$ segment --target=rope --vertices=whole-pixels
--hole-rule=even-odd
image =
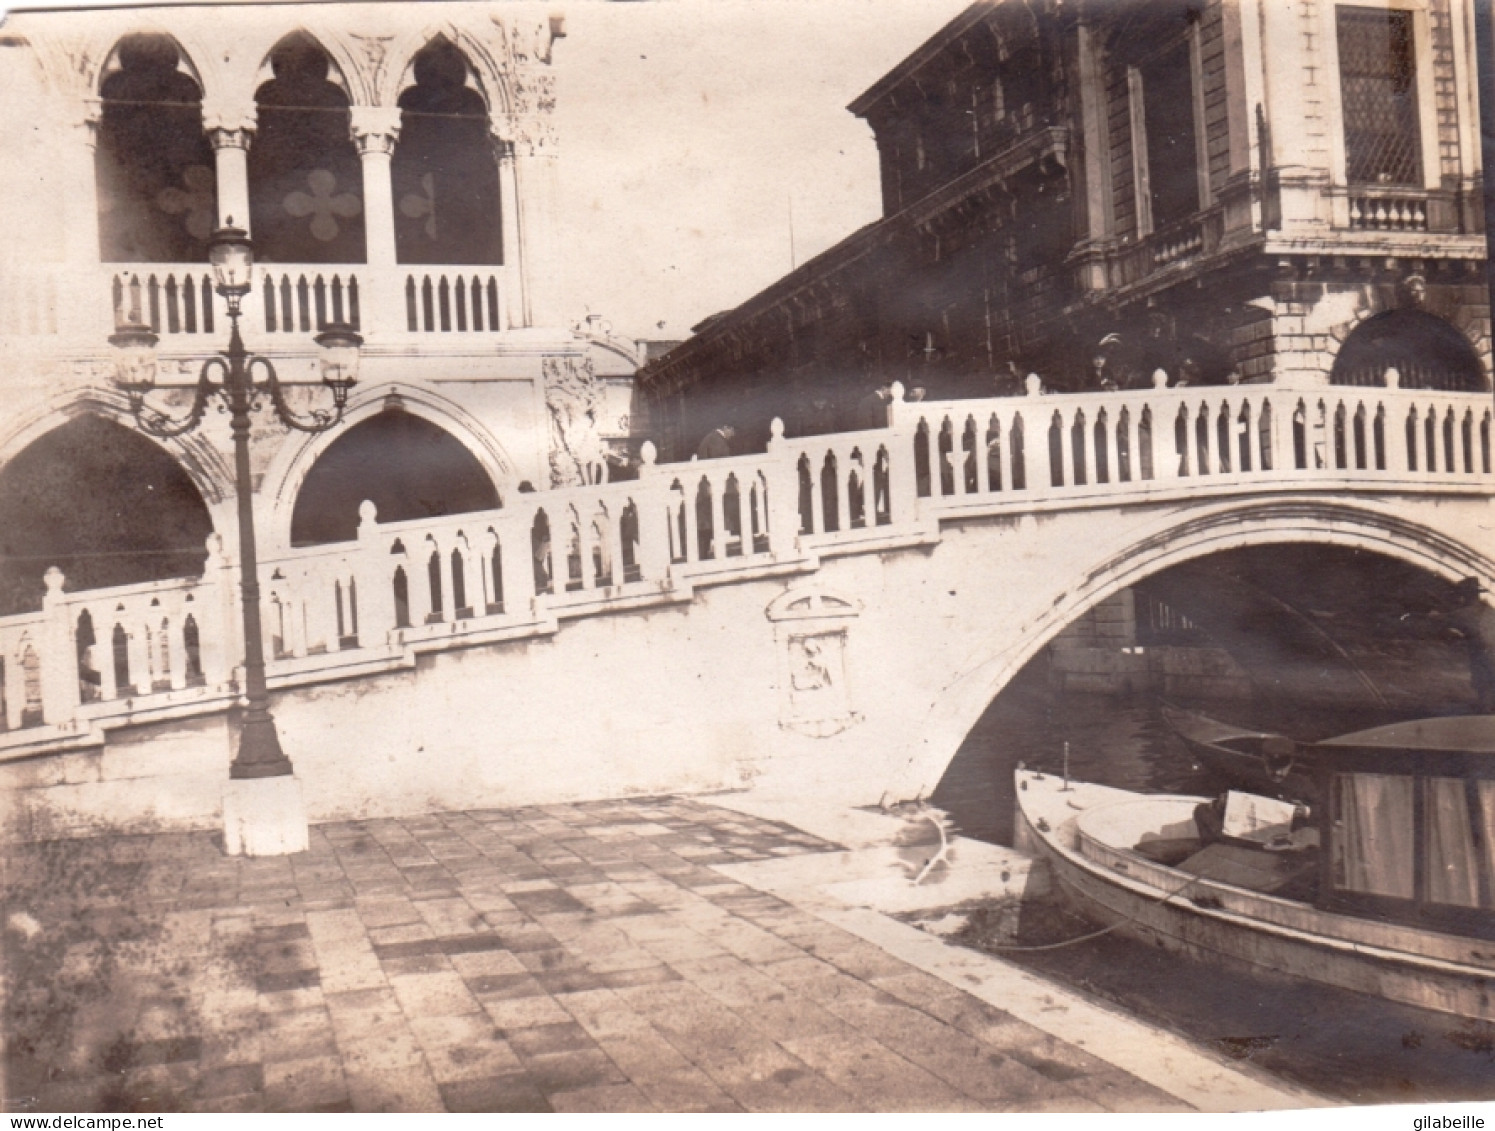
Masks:
[[[1026,945],[1010,944],[986,944],[983,949],[1013,952],[1031,952],[1057,950],[1105,935],[1128,923],[1137,921],[1135,916],[1123,916],[1120,920],[1108,926],[1091,932],[1054,943]],[[1180,894],[1200,878],[1191,876],[1185,883],[1157,899],[1151,901],[1153,905],[1160,905]]]

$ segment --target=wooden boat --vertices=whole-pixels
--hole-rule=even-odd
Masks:
[[[1205,843],[1194,815],[1207,798],[1129,792],[1022,769],[1016,772],[1018,846],[1048,863],[1058,889],[1090,917],[1117,924],[1117,930],[1202,959],[1236,962],[1467,1018],[1495,1020],[1495,716],[1472,716],[1395,724],[1318,743],[1309,751],[1326,804],[1317,808],[1309,830]]]
[[[1240,727],[1165,703],[1162,707],[1163,720],[1187,747],[1196,762],[1239,786],[1257,792],[1313,800],[1315,796],[1316,785],[1310,768],[1303,759],[1300,747],[1281,734]]]

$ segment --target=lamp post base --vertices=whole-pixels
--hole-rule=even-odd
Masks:
[[[291,775],[229,780],[226,784],[223,804],[225,847],[228,855],[264,856],[285,855],[308,850],[309,845],[308,824],[299,780]]]

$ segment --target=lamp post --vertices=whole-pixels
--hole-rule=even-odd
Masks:
[[[322,382],[332,394],[333,409],[314,409],[308,417],[299,416],[287,403],[284,390],[269,359],[248,354],[238,328],[242,299],[250,292],[253,269],[252,246],[245,230],[232,227],[232,220],[209,240],[209,257],[217,292],[226,302],[232,329],[227,350],[203,362],[188,414],[176,418],[147,405],[144,398],[156,387],[156,336],[147,325],[122,325],[109,339],[115,353],[115,383],[128,397],[131,411],[141,431],[160,438],[180,436],[197,428],[215,395],[229,414],[233,441],[241,574],[245,708],[238,747],[230,768],[231,780],[290,778],[294,770],[279,743],[268,697],[262,635],[249,443],[251,415],[266,395],[276,417],[289,428],[311,433],[328,431],[342,420],[350,390],[356,382],[362,338],[346,324],[330,324],[314,338],[319,347]],[[231,829],[230,852],[236,847]],[[246,851],[255,850],[240,837]],[[300,840],[306,839],[303,820]]]

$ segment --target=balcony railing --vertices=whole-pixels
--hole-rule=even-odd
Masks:
[[[508,267],[436,266],[373,267],[362,264],[259,264],[253,291],[245,300],[242,328],[246,336],[315,335],[332,322],[347,322],[367,337],[414,334],[447,335],[493,334],[507,330]],[[73,343],[102,342],[124,321],[134,321],[150,326],[170,349],[172,340],[225,336],[228,315],[205,264],[117,263],[88,268],[36,265],[0,267],[0,337],[45,339],[65,334]]]
[[[1414,190],[1389,190],[1353,188],[1348,193],[1349,225],[1352,229],[1383,231],[1409,231],[1424,232],[1429,230],[1428,202],[1424,193]]]
[[[828,555],[886,551],[939,539],[942,523],[1106,507],[1139,507],[1297,492],[1488,496],[1494,486],[1490,395],[1401,388],[1233,386],[893,404],[888,428],[790,439],[777,434],[763,454],[664,465],[644,464],[638,480],[517,495],[503,509],[382,524],[367,506],[355,541],[295,550],[262,562],[263,620],[272,687],[339,679],[410,665],[422,653],[554,633],[562,620],[683,600],[696,587],[814,567]],[[41,612],[0,618],[0,732],[0,758],[134,721],[221,709],[236,693],[233,659],[240,654],[236,572],[215,549],[202,577],[68,594],[55,573]]]

